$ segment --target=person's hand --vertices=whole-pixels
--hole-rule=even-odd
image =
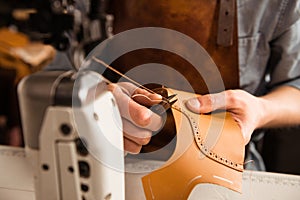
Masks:
[[[161,101],[162,97],[159,95],[151,93],[143,89],[137,87],[130,83],[126,82],[123,82],[115,84],[109,84],[108,88],[113,94],[117,102],[120,112],[122,119],[123,125],[124,147],[125,151],[135,154],[140,152],[142,146],[147,144],[150,140],[152,135],[152,131],[156,131],[160,129],[162,125],[162,118],[153,112],[145,106],[150,106]]]
[[[258,97],[256,97],[242,90],[228,90],[223,92],[214,94],[210,94],[201,96],[194,98],[189,99],[186,103],[187,108],[196,113],[209,113],[216,110],[226,110],[231,113],[234,119],[238,124],[240,128],[245,140],[245,145],[249,142],[252,134],[255,129],[260,127],[263,120],[264,113],[263,112],[264,100]]]

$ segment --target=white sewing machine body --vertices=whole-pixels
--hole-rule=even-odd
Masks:
[[[125,198],[124,181],[124,163],[123,140],[122,123],[117,106],[111,93],[106,90],[106,83],[100,74],[90,71],[76,73],[70,71],[68,72],[40,72],[30,76],[22,81],[19,87],[20,106],[25,140],[25,152],[31,163],[33,171],[36,199],[39,200],[70,199],[74,200],[89,199],[110,199],[121,200]]]

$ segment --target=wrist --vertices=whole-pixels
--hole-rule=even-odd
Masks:
[[[259,118],[257,128],[268,128],[272,121],[273,121],[274,117],[274,107],[272,101],[269,100],[264,98],[265,97],[258,97],[260,105],[260,109],[258,110],[260,118],[259,116]]]

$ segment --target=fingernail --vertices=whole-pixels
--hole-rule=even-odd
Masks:
[[[198,99],[194,98],[190,99],[186,102],[186,103],[188,107],[192,109],[196,109],[199,110],[200,108],[200,101],[199,103]]]
[[[162,96],[159,94],[155,94],[154,93],[155,99],[162,99]]]

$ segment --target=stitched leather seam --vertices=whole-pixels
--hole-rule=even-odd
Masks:
[[[182,109],[177,106],[173,105],[172,108],[180,112],[185,115],[188,119],[192,128],[194,137],[194,141],[195,141],[200,151],[207,157],[217,162],[235,170],[242,172],[243,170],[243,164],[236,163],[224,157],[223,157],[212,151],[206,146],[205,147],[205,142],[201,136],[201,134],[196,122],[192,116],[191,116],[186,112]]]

